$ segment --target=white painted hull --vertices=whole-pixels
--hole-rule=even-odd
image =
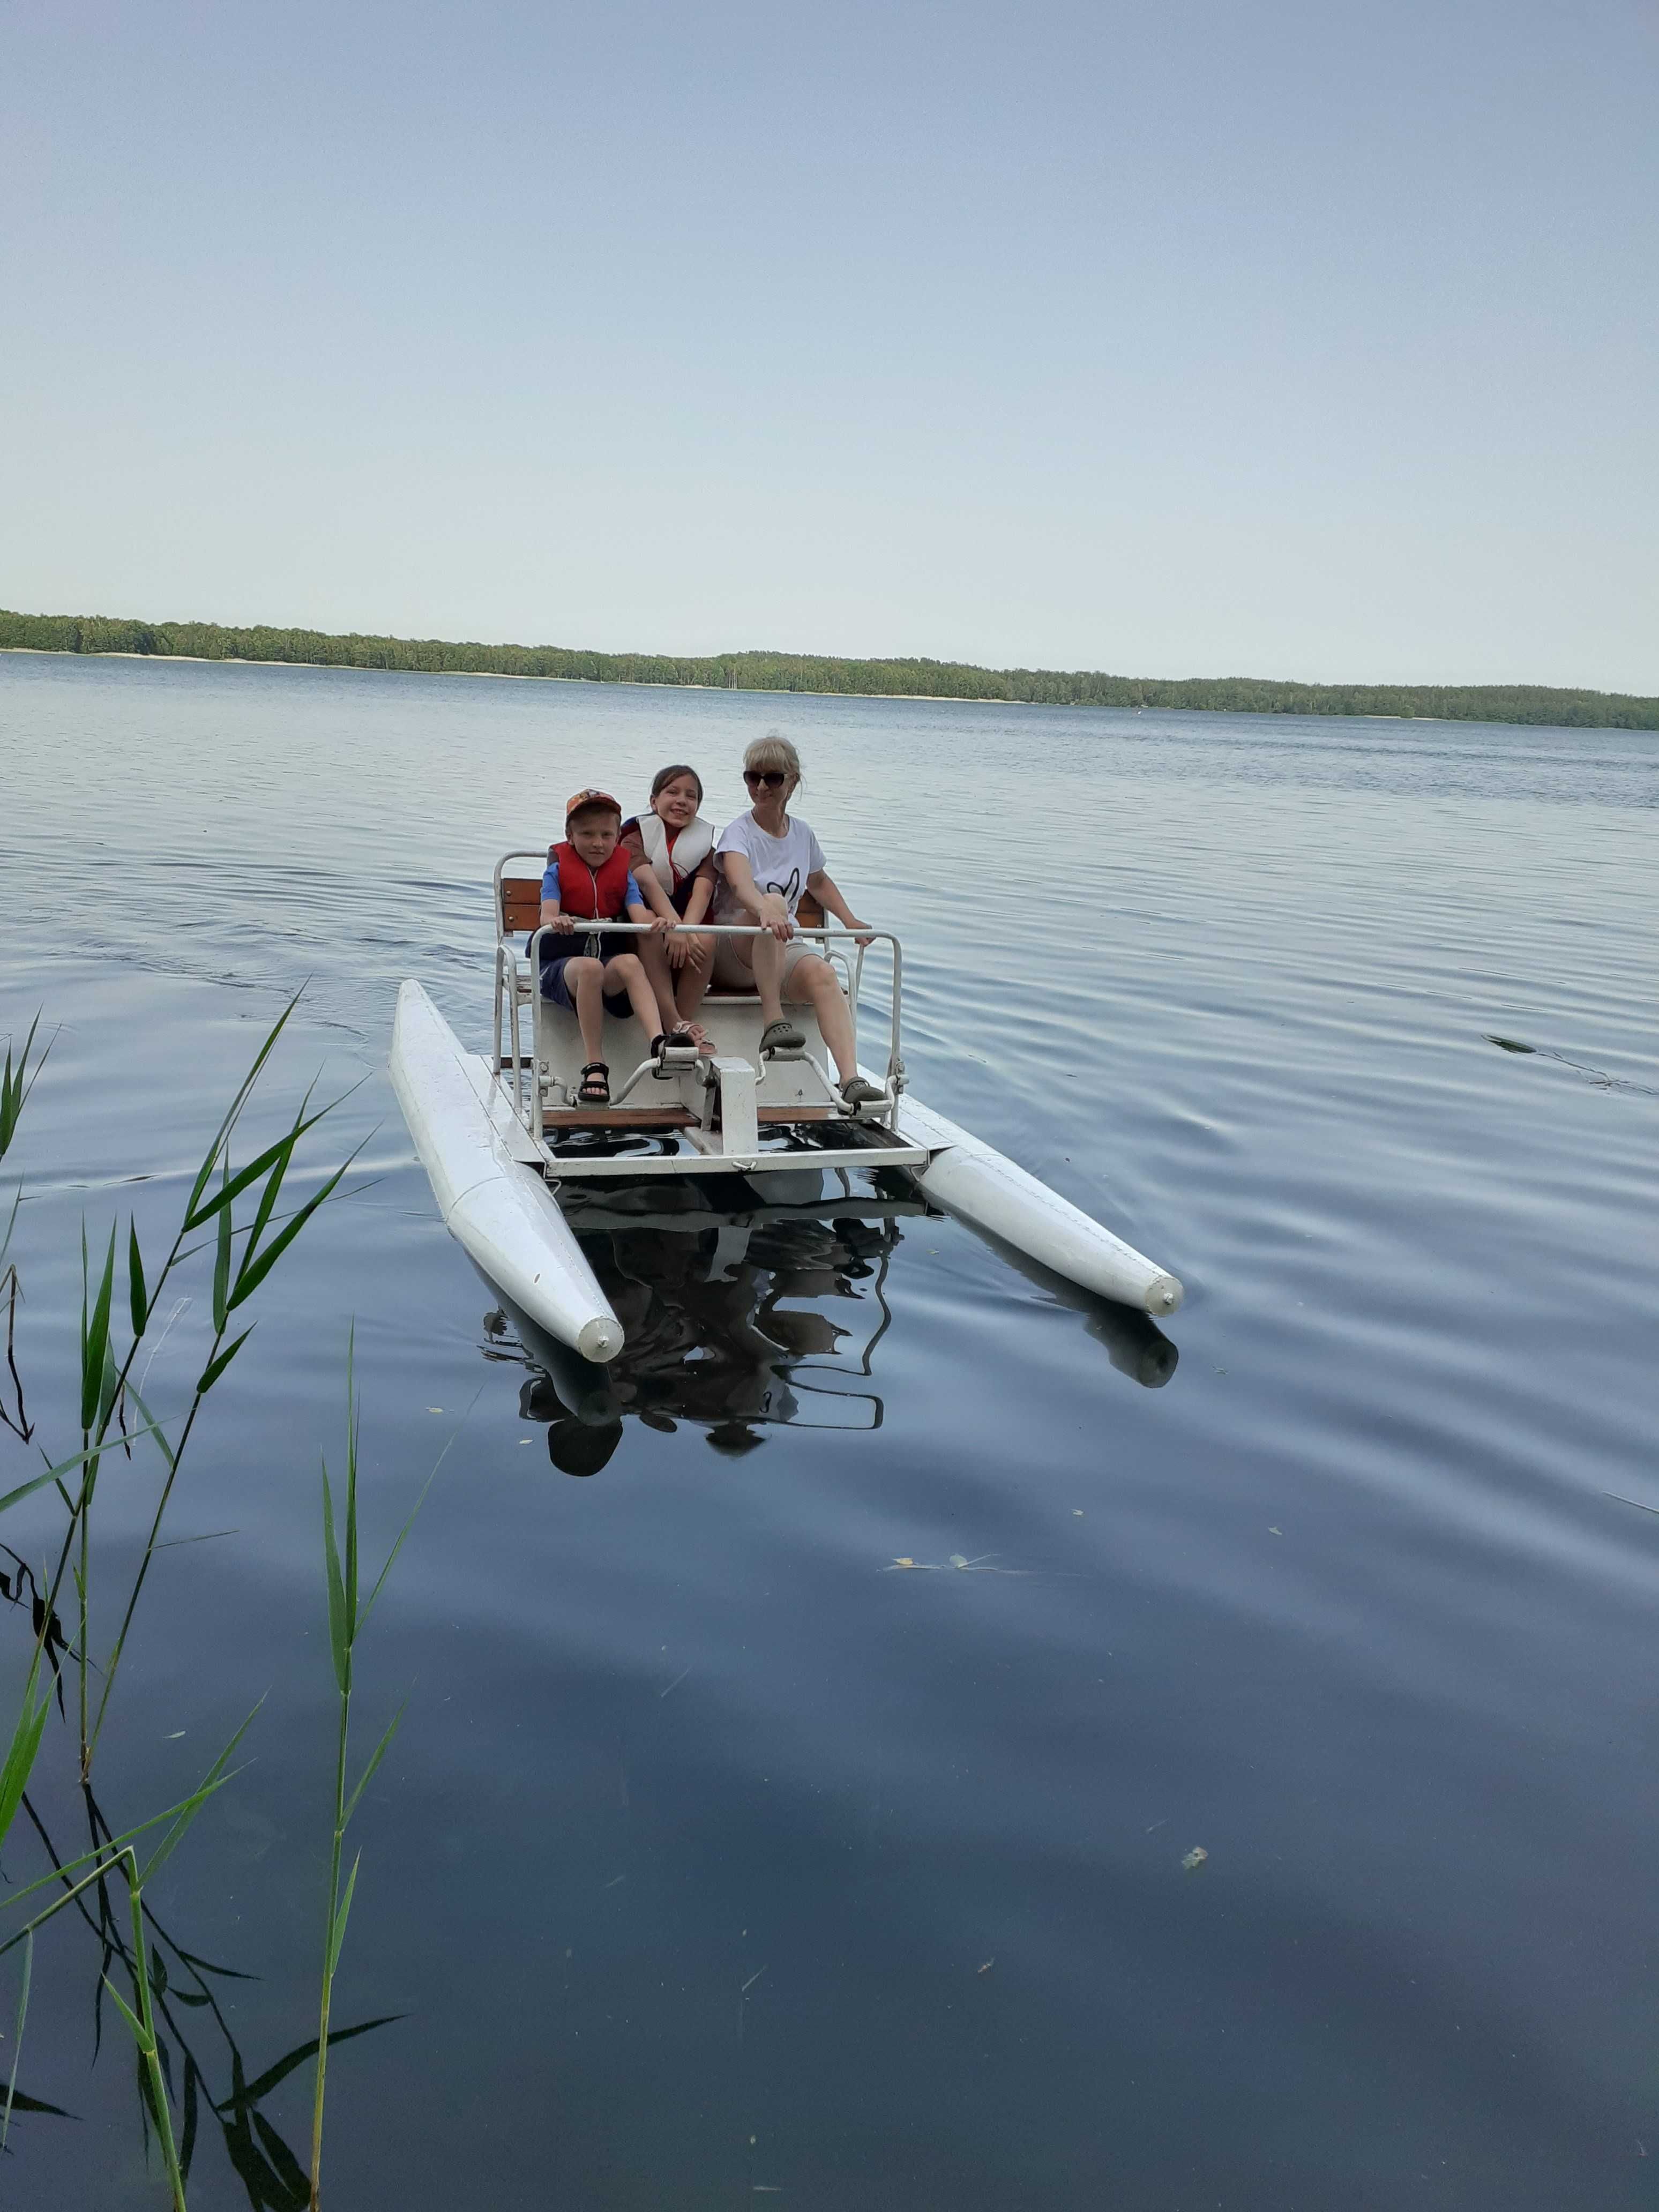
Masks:
[[[624,1334],[544,1180],[534,1149],[481,1057],[467,1054],[420,983],[404,981],[398,993],[390,1064],[392,1085],[446,1225],[489,1280],[553,1336],[592,1362],[608,1362],[621,1349]]]
[[[899,1112],[900,1133],[929,1150],[928,1164],[908,1170],[921,1190],[942,1208],[1086,1290],[1160,1318],[1173,1313],[1182,1301],[1182,1283],[991,1146],[905,1094]]]

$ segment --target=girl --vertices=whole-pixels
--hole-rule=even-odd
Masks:
[[[674,764],[659,770],[651,786],[649,810],[623,823],[621,840],[635,871],[641,895],[657,917],[668,922],[672,934],[641,940],[641,950],[671,1043],[707,1045],[707,1032],[692,1018],[708,987],[716,939],[692,933],[708,914],[717,885],[713,858],[714,828],[699,815],[704,790],[700,777],[689,765]]]

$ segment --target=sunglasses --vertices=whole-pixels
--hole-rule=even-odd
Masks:
[[[746,769],[743,772],[745,783],[752,787],[762,787],[776,789],[787,781],[787,771]]]

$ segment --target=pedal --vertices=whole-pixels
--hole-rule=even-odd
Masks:
[[[665,1046],[658,1056],[658,1063],[653,1071],[655,1079],[666,1079],[676,1073],[696,1072],[700,1055],[695,1045]]]
[[[799,1061],[807,1057],[809,1048],[804,1041],[799,1046],[775,1046],[763,1048],[760,1056],[763,1063],[775,1060],[784,1062]]]
[[[844,1118],[857,1122],[882,1120],[890,1115],[896,1104],[896,1095],[890,1085],[885,1087],[879,1097],[854,1105],[842,1101],[842,1112]]]

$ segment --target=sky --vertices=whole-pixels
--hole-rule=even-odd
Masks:
[[[770,648],[1186,676],[1559,684],[1659,693],[1659,0],[1018,0],[420,4],[6,3],[0,21],[0,605],[668,653]]]

